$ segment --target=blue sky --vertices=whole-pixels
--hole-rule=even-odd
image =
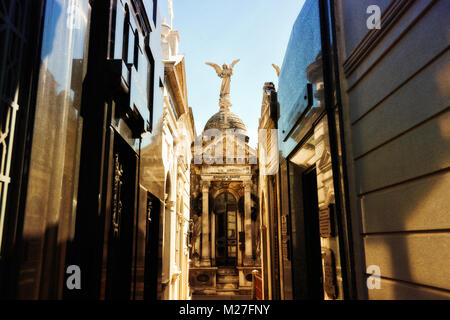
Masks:
[[[212,67],[206,65],[205,62],[213,62],[221,65],[225,63],[229,64],[240,57],[240,61],[234,68],[230,92],[232,104],[231,111],[239,116],[245,123],[250,137],[250,145],[256,146],[258,121],[260,115],[263,83],[271,81],[277,85],[277,75],[271,64],[275,63],[281,67],[292,27],[305,0],[173,0],[173,29],[178,30],[180,35],[180,53],[185,54],[188,91],[188,101],[193,110],[197,134],[200,134],[207,120],[220,109],[218,104],[221,81]],[[168,21],[167,0],[160,0],[161,15]]]

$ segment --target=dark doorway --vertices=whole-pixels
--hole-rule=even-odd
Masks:
[[[323,300],[324,297],[323,288],[322,262],[319,223],[318,197],[317,194],[317,177],[315,167],[312,167],[304,172],[302,178],[304,211],[305,231],[307,266],[308,275],[307,279],[308,283],[308,295],[309,299],[319,300]]]
[[[280,272],[279,267],[279,245],[278,222],[278,212],[277,208],[276,199],[275,185],[274,177],[269,176],[267,184],[268,188],[269,223],[269,234],[271,241],[270,240],[271,245],[270,249],[273,254],[272,256],[271,267],[272,273],[271,277],[272,281],[272,300],[280,300],[280,281],[279,276]]]
[[[235,198],[231,193],[225,192],[217,196],[214,201],[215,215],[215,224],[216,258],[216,266],[236,266],[237,262],[237,203]]]
[[[160,225],[161,205],[160,200],[147,191],[147,209],[146,232],[145,257],[144,292],[144,299],[149,300],[157,300],[157,293],[161,291],[161,288],[158,288],[158,272],[162,267],[161,263],[160,236]]]
[[[136,208],[136,178],[137,156],[131,147],[117,133],[115,136],[113,165],[112,194],[112,200],[111,207],[112,211],[109,231],[107,272],[106,287],[106,299],[129,299],[130,295],[133,253],[133,242],[134,220]]]

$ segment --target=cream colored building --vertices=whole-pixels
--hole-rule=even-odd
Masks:
[[[450,53],[449,49],[450,39],[450,1],[407,1],[403,0],[375,1],[335,1],[339,64],[341,78],[343,111],[350,187],[349,191],[354,232],[353,237],[359,298],[380,299],[450,299],[450,278],[448,274],[450,259],[450,199],[449,195],[450,181]],[[378,5],[381,12],[381,29],[370,30],[362,27],[370,15],[357,13],[364,13],[369,5]],[[373,271],[378,271],[381,276],[379,286],[374,288],[367,286]]]
[[[449,22],[450,2],[445,0],[429,1],[389,0],[331,1],[306,0],[294,25],[281,70],[277,92],[279,105],[278,122],[279,170],[276,181],[277,206],[272,209],[271,178],[260,174],[261,226],[263,233],[262,254],[265,298],[275,298],[279,287],[281,299],[449,299],[450,281],[448,275],[450,237],[449,190],[450,128],[449,97],[450,90],[449,39]],[[264,92],[260,128],[272,128],[268,98],[273,94]],[[259,140],[260,169],[270,164],[271,159],[266,157],[268,142],[266,138]],[[370,7],[379,9],[381,21],[380,29],[370,27]],[[278,242],[273,237],[278,222]],[[270,219],[276,211],[279,219]]]
[[[260,163],[259,186],[259,193],[261,213],[261,222],[262,246],[261,257],[263,264],[263,299],[290,299],[285,295],[284,284],[287,278],[283,275],[287,262],[282,258],[288,256],[289,244],[289,234],[285,231],[288,223],[287,218],[279,214],[280,208],[278,196],[278,173],[279,163],[277,125],[279,108],[275,86],[271,83],[266,83],[264,87],[259,128],[258,155]],[[334,202],[334,189],[327,118],[323,117],[313,128],[313,133],[300,149],[293,153],[290,161],[304,171],[309,173],[314,183],[313,193],[305,201],[314,202],[316,197],[317,208],[315,214],[324,214],[333,210]],[[342,281],[339,254],[339,244],[336,236],[320,237],[320,250],[322,257],[322,270],[324,282],[333,282],[324,293],[324,299],[342,299]],[[317,87],[318,109],[323,104],[321,88],[323,88],[322,80],[314,71],[321,66],[321,57],[319,56],[314,63],[309,66],[307,76],[309,81]],[[327,258],[333,257],[335,273],[331,280],[326,273]],[[297,197],[306,196],[295,190]],[[306,188],[306,181],[303,181],[303,187]],[[293,132],[294,138],[299,132]],[[309,167],[315,169],[308,171]]]
[[[178,53],[179,36],[178,31],[172,29],[171,24],[163,23],[161,35],[163,60],[165,75],[163,91],[164,95],[164,113],[162,123],[162,148],[165,183],[165,203],[162,226],[161,279],[161,299],[182,300],[190,298],[188,275],[189,260],[188,239],[190,212],[190,179],[191,145],[195,136],[195,131],[192,111],[188,105],[184,55]]]
[[[260,120],[259,118],[258,150],[259,167],[258,188],[258,194],[260,203],[261,256],[263,281],[262,282],[262,299],[280,299],[280,288],[281,284],[279,261],[280,253],[279,236],[280,232],[279,227],[280,222],[277,207],[277,192],[276,175],[279,166],[278,149],[277,123],[278,119],[278,103],[276,97],[275,87],[273,83],[269,82],[264,84]]]

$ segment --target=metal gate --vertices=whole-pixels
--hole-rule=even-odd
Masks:
[[[5,228],[6,209],[8,200],[8,188],[11,182],[11,166],[13,155],[13,148],[17,117],[19,109],[19,96],[24,88],[20,78],[24,59],[23,55],[28,40],[31,8],[31,1],[9,0],[0,0],[0,37],[1,41],[0,52],[0,253],[3,253],[3,240]]]

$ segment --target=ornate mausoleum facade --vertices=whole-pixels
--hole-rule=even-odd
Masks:
[[[258,167],[256,151],[248,145],[248,138],[245,125],[239,117],[229,111],[229,96],[221,94],[220,111],[209,119],[201,135],[193,145],[194,158],[191,167],[191,218],[192,224],[190,256],[191,261],[190,272],[190,285],[193,294],[249,294],[252,286],[252,270],[261,270],[260,249],[258,185]]]

